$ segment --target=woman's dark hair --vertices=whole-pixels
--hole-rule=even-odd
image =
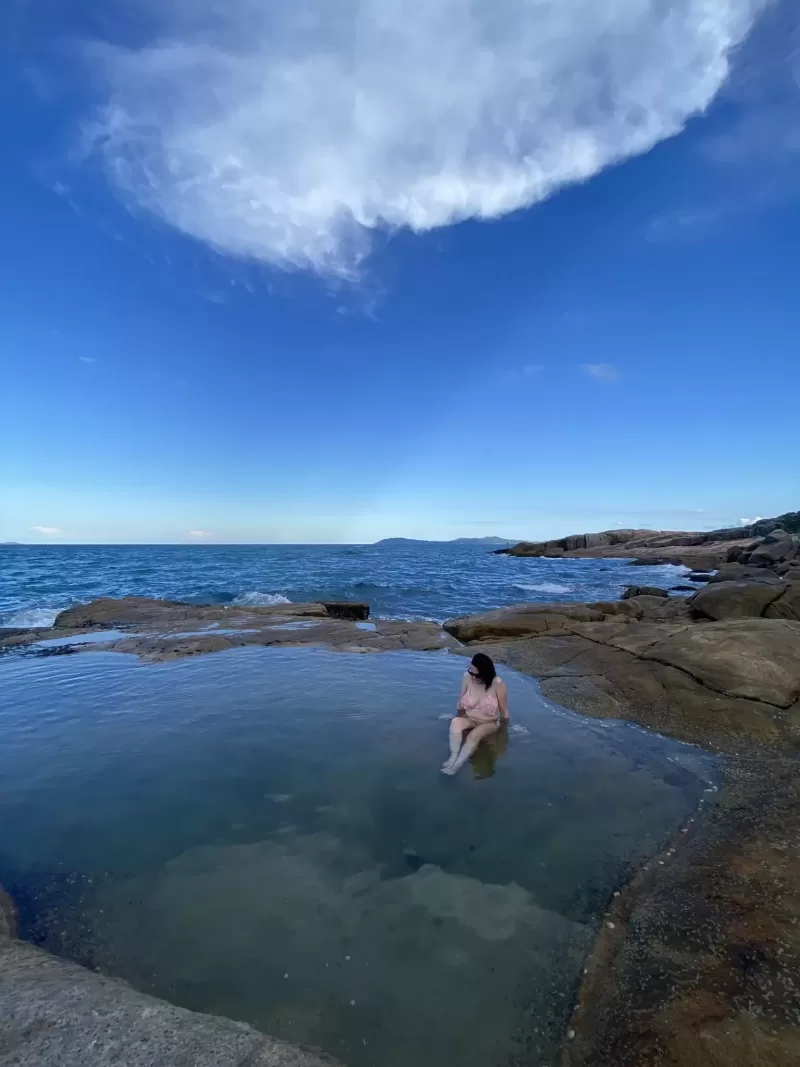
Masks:
[[[496,672],[494,664],[490,657],[483,653],[477,653],[472,659],[472,665],[477,673],[479,679],[487,689],[490,688],[496,676]]]

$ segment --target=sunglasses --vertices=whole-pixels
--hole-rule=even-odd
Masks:
[[[479,673],[470,669],[467,673],[472,677],[475,678],[479,678]]]

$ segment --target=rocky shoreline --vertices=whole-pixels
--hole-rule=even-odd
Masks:
[[[632,588],[621,601],[583,604],[527,604],[457,619],[444,624],[367,621],[367,605],[284,605],[266,608],[205,607],[133,598],[102,600],[61,613],[52,631],[0,632],[0,650],[25,647],[33,654],[66,654],[87,649],[128,652],[149,660],[171,659],[249,645],[318,645],[345,652],[449,649],[470,655],[476,648],[539,680],[544,696],[584,715],[628,720],[715,751],[722,759],[725,783],[720,793],[613,902],[590,960],[564,1047],[563,1067],[638,1067],[668,1063],[680,1067],[786,1067],[800,1060],[800,537],[776,525],[741,545],[728,538],[726,556],[703,589],[689,598],[668,596],[665,590]],[[17,953],[37,951],[7,940]]]
[[[723,758],[724,784],[718,798],[642,871],[612,905],[591,957],[564,1048],[563,1067],[637,1067],[668,1063],[677,1067],[787,1067],[800,1061],[800,570],[800,537],[774,527],[749,548],[744,558],[723,563],[704,589],[689,599],[672,598],[655,589],[614,603],[529,605],[453,620],[445,628],[456,637],[539,679],[545,696],[584,715],[625,719],[716,751]]]
[[[540,558],[629,558],[633,563],[656,564],[681,564],[697,570],[715,569],[725,563],[747,563],[752,558],[754,565],[768,564],[781,555],[782,547],[771,549],[769,539],[779,532],[784,546],[789,546],[789,539],[800,532],[800,512],[791,512],[772,519],[763,519],[741,527],[708,531],[657,531],[642,529],[618,529],[595,533],[578,534],[543,542],[521,542],[509,548],[497,550],[496,554]]]
[[[35,655],[71,654],[89,651],[109,651],[133,654],[146,661],[165,661],[248,646],[277,647],[315,646],[348,653],[364,653],[401,650],[430,651],[456,647],[457,642],[433,622],[382,620],[369,621],[369,605],[349,603],[287,604],[259,607],[234,607],[202,605],[134,597],[118,599],[104,598],[68,609],[57,617],[51,630],[0,630],[0,650],[24,649]]]

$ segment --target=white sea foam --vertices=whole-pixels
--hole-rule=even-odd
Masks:
[[[1,624],[6,627],[28,629],[52,627],[57,615],[64,609],[52,608],[28,608],[11,615]]]
[[[554,594],[567,593],[572,591],[572,586],[564,584],[549,582],[544,582],[537,584],[516,584],[514,588],[524,592],[549,593]]]
[[[290,599],[280,594],[273,594],[256,591],[252,591],[240,595],[234,599],[233,604],[245,606],[271,606],[291,603]]]

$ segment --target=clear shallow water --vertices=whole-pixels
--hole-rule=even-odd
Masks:
[[[339,599],[368,601],[377,617],[442,619],[523,601],[617,599],[628,584],[676,585],[687,570],[679,567],[631,567],[625,560],[542,560],[495,556],[486,547],[448,545],[376,546],[0,546],[0,626],[48,626],[60,609],[102,596],[136,595],[210,603],[261,604]]]
[[[626,724],[588,721],[547,705],[531,680],[508,671],[513,727],[455,780],[438,774],[464,661],[453,655],[403,653],[356,657],[308,649],[241,649],[167,664],[140,664],[131,657],[93,651],[45,660],[7,654],[0,662],[0,878],[21,903],[25,932],[42,943],[188,1007],[238,1017],[279,1036],[320,1046],[352,1067],[556,1063],[558,1039],[598,923],[612,893],[694,807],[716,773],[708,756]]]

